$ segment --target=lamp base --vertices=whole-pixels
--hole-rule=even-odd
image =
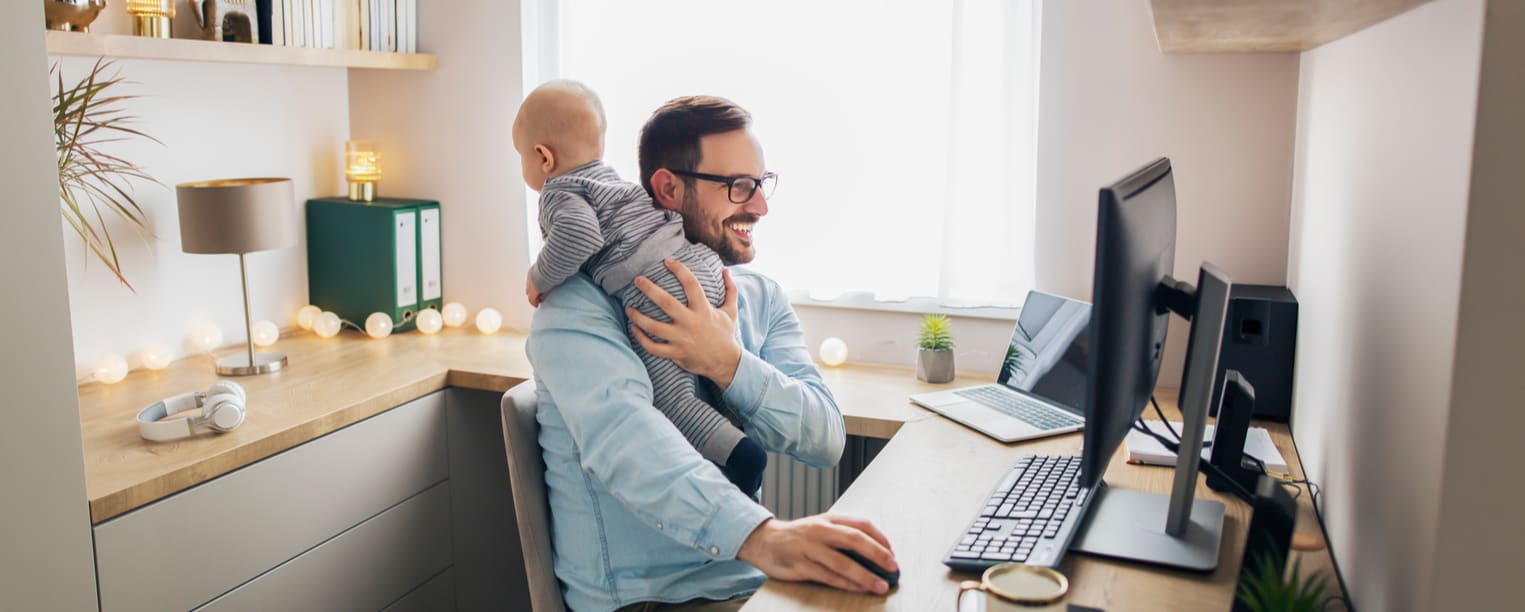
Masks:
[[[371,202],[375,200],[376,184],[373,182],[349,182],[349,199],[353,201],[360,201]]]
[[[283,353],[265,352],[254,353],[254,363],[250,365],[248,353],[241,352],[218,359],[216,366],[216,374],[226,376],[243,376],[273,373],[283,369],[287,364],[287,358]]]
[[[172,23],[170,17],[159,15],[133,15],[132,32],[134,36],[168,39],[172,37]]]

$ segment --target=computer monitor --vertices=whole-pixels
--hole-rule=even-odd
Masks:
[[[1080,484],[1093,492],[1084,526],[1073,542],[1070,550],[1209,572],[1217,566],[1225,506],[1218,501],[1193,499],[1203,435],[1232,281],[1209,263],[1201,266],[1197,287],[1171,279],[1175,241],[1175,191],[1170,161],[1162,157],[1105,188],[1100,192],[1093,297],[1091,372]],[[1171,496],[1106,487],[1103,477],[1107,466],[1128,430],[1150,401],[1159,373],[1170,312],[1193,321],[1179,404],[1183,415],[1182,442]]]

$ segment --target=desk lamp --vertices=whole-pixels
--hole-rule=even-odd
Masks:
[[[247,253],[295,246],[296,229],[293,188],[290,180],[283,178],[245,178],[184,183],[177,185],[177,193],[182,251],[194,254],[235,254],[239,256],[246,327],[246,353],[227,356],[217,361],[216,370],[219,375],[243,376],[276,372],[286,365],[287,359],[283,353],[254,351],[253,333],[250,315],[245,257]]]

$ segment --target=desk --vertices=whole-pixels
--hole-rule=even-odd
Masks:
[[[900,586],[885,597],[853,594],[817,585],[770,580],[750,601],[744,610],[952,610],[959,582],[977,576],[952,572],[940,562],[996,483],[1021,454],[1080,454],[1081,433],[1006,445],[912,405],[912,410],[934,418],[912,418],[899,428],[894,437],[829,511],[869,519],[884,532],[896,552],[902,571]],[[1199,477],[1196,496],[1225,502],[1227,509],[1219,567],[1212,575],[1200,575],[1072,554],[1060,566],[1072,583],[1068,603],[1097,607],[1112,612],[1128,610],[1227,610],[1231,602],[1249,518],[1249,505],[1232,496],[1215,493]],[[1127,464],[1121,448],[1112,460],[1105,479],[1114,487],[1169,493],[1173,471],[1167,468]],[[1301,479],[1302,469],[1285,424],[1255,422],[1267,428],[1294,475]],[[1298,554],[1305,570],[1324,574],[1332,592],[1338,592],[1328,549]],[[1299,497],[1299,529],[1318,531],[1309,495]],[[1179,419],[1173,392],[1162,390],[1159,397],[1168,417]],[[973,383],[964,378],[953,385]]]
[[[279,348],[290,356],[291,366],[278,374],[239,379],[251,396],[249,421],[232,433],[153,445],[140,440],[132,417],[139,408],[168,395],[205,388],[216,379],[208,357],[180,360],[164,371],[135,371],[119,385],[86,384],[79,387],[87,491],[93,524],[99,524],[448,387],[498,393],[531,376],[522,334],[485,336],[463,329],[449,329],[433,337],[410,332],[375,341],[349,332],[330,340],[299,332],[282,338]],[[951,609],[957,582],[967,576],[951,573],[939,561],[1001,474],[1022,454],[1071,454],[1080,452],[1080,434],[1008,446],[952,423],[907,401],[908,394],[949,387],[916,382],[910,368],[856,364],[822,371],[837,399],[849,434],[891,439],[887,446],[837,502],[831,511],[871,519],[889,536],[903,567],[902,586],[886,598],[849,594],[814,585],[770,581],[754,598],[748,610],[875,608],[909,610]],[[1212,492],[1199,483],[1198,495],[1227,502],[1225,549],[1217,573],[1204,577],[1072,555],[1062,568],[1072,581],[1072,602],[1117,610],[1161,608],[1223,610],[1230,600],[1247,522],[1247,505]],[[1170,469],[1125,465],[1115,456],[1107,478],[1115,486],[1168,492]],[[1303,474],[1285,425],[1259,424],[1268,428],[1295,475]],[[1305,568],[1332,574],[1327,551],[1301,554]],[[1307,494],[1300,498],[1300,526],[1315,525]],[[964,376],[954,386],[989,380]],[[1168,410],[1174,410],[1172,398],[1162,396]]]

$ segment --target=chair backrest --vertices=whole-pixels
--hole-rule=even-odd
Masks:
[[[504,436],[513,500],[533,611],[565,610],[559,582],[555,575],[549,505],[544,477],[545,468],[538,440],[539,427],[536,418],[536,386],[532,379],[510,388],[504,395],[501,404]]]

